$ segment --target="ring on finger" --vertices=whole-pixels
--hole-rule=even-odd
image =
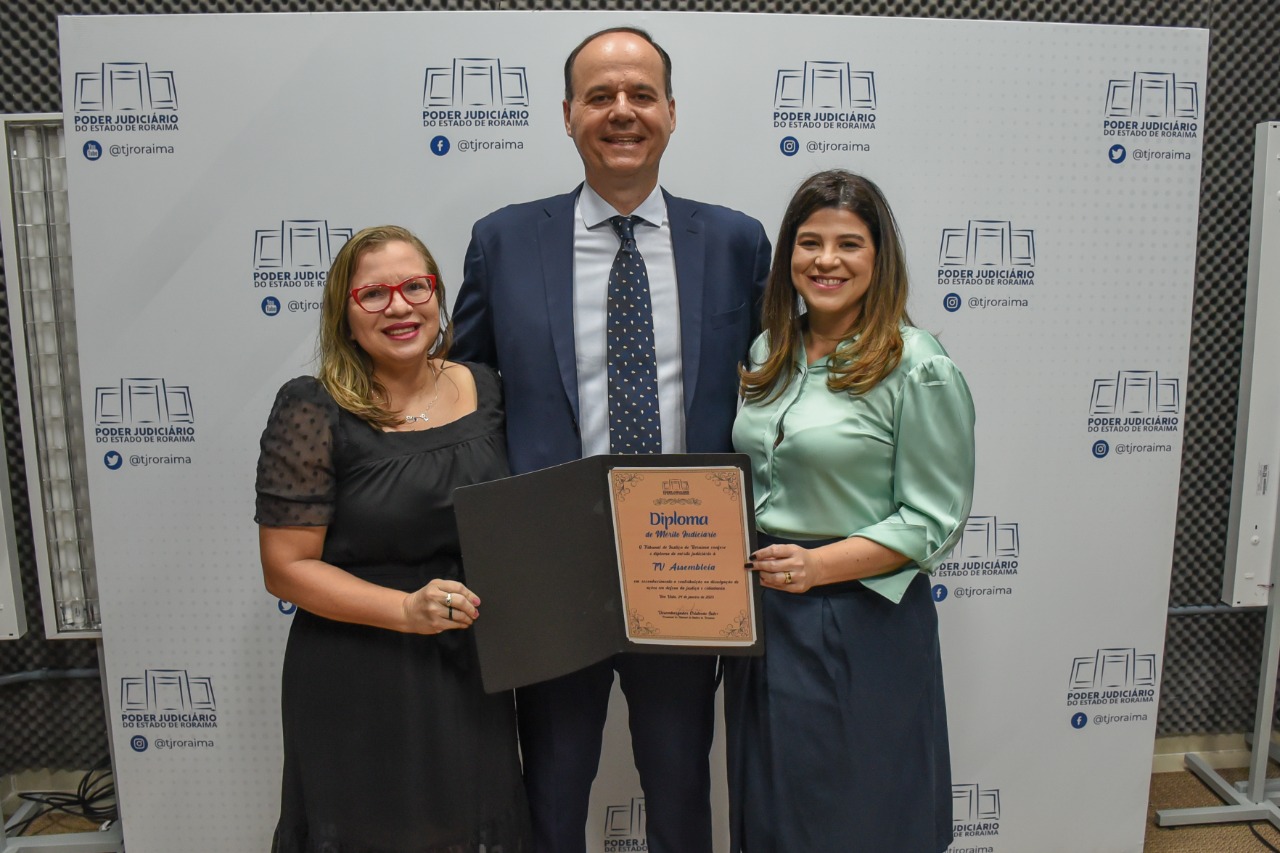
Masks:
[[[453,621],[453,609],[451,605],[447,605],[447,618],[451,621]]]
[[[445,606],[451,609],[451,603],[453,595],[453,592],[447,592],[444,601]]]
[[[792,583],[792,571],[786,571],[784,579],[784,584],[788,585]]]

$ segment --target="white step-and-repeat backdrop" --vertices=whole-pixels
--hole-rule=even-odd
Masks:
[[[117,777],[130,853],[265,850],[274,823],[279,783],[278,673],[291,607],[263,592],[251,513],[257,442],[277,386],[312,369],[320,283],[335,250],[359,227],[391,221],[409,226],[432,248],[455,295],[471,223],[501,205],[569,190],[582,176],[561,116],[563,58],[587,32],[623,23],[645,25],[672,55],[679,124],[663,164],[662,183],[677,194],[744,209],[774,233],[790,192],[809,172],[838,165],[872,176],[886,191],[905,229],[916,323],[937,333],[969,378],[979,411],[979,469],[973,513],[958,550],[937,576],[954,754],[956,853],[1140,851],[1158,693],[1182,439],[1200,180],[1208,32],[1195,30],[843,17],[669,13],[399,13],[63,18],[61,38],[81,373]],[[618,705],[592,812],[592,850],[643,850],[642,812]]]

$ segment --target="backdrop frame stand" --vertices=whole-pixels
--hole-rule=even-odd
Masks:
[[[1220,806],[1158,810],[1155,823],[1160,826],[1180,826],[1266,820],[1280,830],[1280,809],[1274,799],[1280,797],[1280,790],[1267,787],[1266,766],[1276,748],[1271,742],[1271,726],[1276,704],[1277,669],[1280,664],[1280,607],[1274,593],[1280,580],[1280,550],[1273,556],[1270,579],[1272,593],[1267,606],[1262,660],[1254,731],[1252,735],[1248,781],[1238,788],[1224,778],[1198,754],[1190,753],[1185,758],[1187,768],[1225,802]],[[1280,525],[1280,503],[1276,522]]]
[[[1274,363],[1273,349],[1275,318],[1280,315],[1275,300],[1280,268],[1280,122],[1260,122],[1255,129],[1254,179],[1245,326],[1227,563],[1222,600],[1240,607],[1266,589],[1266,620],[1254,730],[1248,741],[1251,749],[1247,783],[1230,784],[1197,753],[1185,756],[1186,767],[1225,802],[1220,806],[1157,811],[1156,822],[1161,826],[1240,822],[1266,820],[1280,830],[1280,781],[1267,785],[1267,761],[1280,757],[1280,748],[1271,742],[1280,652],[1280,603],[1276,602],[1280,583],[1280,548],[1274,547],[1280,526],[1280,500],[1276,500],[1275,415],[1280,402],[1275,395],[1277,384],[1269,373]],[[1258,584],[1257,577],[1269,568],[1269,584]]]
[[[1280,808],[1272,799],[1280,796],[1280,790],[1268,788],[1266,775],[1267,763],[1274,748],[1271,742],[1271,726],[1276,704],[1277,668],[1280,663],[1280,609],[1274,594],[1269,597],[1266,615],[1263,658],[1260,675],[1255,727],[1252,738],[1248,781],[1239,788],[1226,780],[1198,754],[1190,753],[1185,757],[1186,767],[1220,797],[1225,805],[1207,807],[1158,810],[1155,823],[1160,826],[1180,826],[1266,820],[1280,830]],[[1280,577],[1280,551],[1272,560],[1271,586],[1273,594]],[[1259,748],[1258,744],[1266,744],[1267,748]]]

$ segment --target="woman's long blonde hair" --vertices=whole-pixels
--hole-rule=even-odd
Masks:
[[[838,169],[816,173],[801,185],[789,203],[779,231],[762,307],[762,328],[767,334],[768,354],[756,370],[740,367],[740,391],[748,402],[761,402],[779,395],[789,386],[795,373],[793,361],[795,349],[803,340],[804,323],[800,297],[792,283],[791,258],[798,230],[817,210],[832,208],[848,210],[863,220],[870,232],[876,252],[872,278],[856,323],[829,358],[827,386],[834,392],[866,393],[891,372],[901,360],[903,345],[900,326],[912,324],[906,310],[908,286],[906,265],[897,224],[882,191],[870,179]]]
[[[439,311],[440,333],[426,357],[445,359],[452,342],[452,332],[448,317],[445,289],[437,264],[427,247],[408,230],[398,226],[385,225],[363,229],[352,237],[337,254],[327,276],[321,307],[321,324],[318,343],[319,374],[318,379],[340,407],[380,428],[397,426],[402,420],[385,409],[386,391],[373,376],[373,365],[369,356],[353,339],[348,317],[351,282],[360,257],[366,252],[394,242],[404,242],[414,248],[424,259],[428,273],[436,277],[437,287],[434,296]]]

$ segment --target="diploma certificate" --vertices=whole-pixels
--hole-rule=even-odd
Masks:
[[[757,637],[755,602],[750,573],[743,566],[750,553],[748,518],[742,469],[732,466],[715,467],[614,467],[608,472],[621,595],[626,621],[626,639],[632,643],[721,647],[750,646]]]
[[[482,616],[468,632],[474,636],[485,690],[494,692],[557,678],[620,653],[755,656],[763,654],[762,590],[755,573],[743,568],[755,534],[749,459],[742,454],[600,455],[456,490],[454,500],[468,586],[482,597]]]

